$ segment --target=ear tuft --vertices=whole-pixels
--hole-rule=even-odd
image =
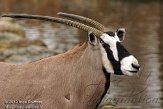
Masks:
[[[125,37],[125,28],[119,28],[116,33],[117,33],[118,38],[119,36],[120,41],[123,41]]]
[[[91,32],[89,32],[88,35],[88,40],[91,45],[95,46],[97,43],[97,39],[95,35]]]

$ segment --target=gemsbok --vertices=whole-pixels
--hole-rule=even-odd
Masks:
[[[97,108],[102,99],[106,93],[109,87],[110,83],[110,75],[111,73],[119,75],[127,75],[131,76],[135,73],[138,72],[140,67],[136,58],[126,50],[126,49],[121,43],[124,39],[125,33],[125,29],[123,28],[118,29],[116,32],[104,32],[104,26],[96,21],[88,18],[77,15],[65,13],[58,13],[60,16],[69,18],[74,20],[71,20],[55,17],[35,15],[23,14],[5,14],[0,17],[4,17],[21,18],[36,19],[64,24],[81,29],[88,32],[88,40],[82,44],[78,44],[73,48],[64,53],[54,56],[47,57],[40,60],[28,63],[20,64],[12,64],[0,62],[0,103],[1,109],[21,109],[20,107],[27,106],[22,109],[28,109],[27,107],[33,106],[32,103],[36,103],[36,101],[41,101],[41,109],[93,109]],[[37,109],[34,107],[31,109]]]

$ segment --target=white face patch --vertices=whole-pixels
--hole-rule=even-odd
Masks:
[[[139,66],[138,62],[136,58],[134,56],[130,55],[130,56],[123,58],[120,63],[121,63],[121,71],[125,74],[129,76],[132,76],[134,74],[132,72],[136,71],[135,72],[138,70],[136,69],[131,65],[133,64],[137,66]]]
[[[106,51],[105,50],[100,43],[100,49],[102,54],[102,58],[103,66],[105,67],[106,71],[110,73],[114,73],[114,71],[112,65],[109,60],[108,60]]]
[[[104,33],[101,37],[102,40],[109,45],[110,45],[110,49],[112,50],[114,58],[117,60],[115,61],[119,61],[117,48],[116,44],[117,40],[116,41],[114,37],[110,37],[110,36]]]
[[[114,73],[120,75],[124,74],[130,76],[131,76],[135,73],[133,72],[138,72],[139,70],[139,65],[137,60],[133,55],[129,55],[131,54],[119,43],[120,41],[117,35],[114,36],[114,37],[104,33],[101,37],[101,41],[102,40],[99,45],[100,45],[101,55],[102,53],[102,59],[103,65],[108,73]],[[118,53],[123,53],[123,54],[118,55]],[[118,51],[119,49],[119,52]],[[118,57],[119,56],[121,57]]]

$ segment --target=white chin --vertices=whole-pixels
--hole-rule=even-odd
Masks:
[[[133,76],[133,73],[128,71],[122,71],[123,74],[129,76]]]

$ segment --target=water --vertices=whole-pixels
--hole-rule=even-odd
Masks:
[[[85,16],[96,20],[100,22],[105,25],[108,30],[115,30],[120,27],[126,28],[126,38],[124,43],[126,47],[130,51],[138,58],[141,64],[142,68],[140,72],[135,77],[119,76],[113,75],[112,80],[109,97],[108,101],[109,100],[115,102],[119,103],[116,105],[128,106],[145,109],[161,109],[163,106],[162,100],[163,100],[163,47],[163,24],[162,20],[163,16],[163,4],[156,2],[148,2],[144,3],[138,2],[126,2],[110,0],[91,0],[87,1],[77,0],[68,1],[58,0],[48,0],[44,1],[34,0],[30,0],[27,2],[15,0],[6,0],[4,1],[0,0],[0,10],[5,12],[28,13],[55,16],[58,11],[73,13]],[[33,21],[22,20],[18,22],[25,28],[23,29],[27,32],[27,36],[32,39],[40,38],[48,45],[49,50],[54,50],[58,53],[62,53],[71,48],[77,43],[86,40],[86,33],[80,30],[71,27],[58,24],[54,23],[52,24],[47,22]],[[115,100],[111,100],[114,98]]]

